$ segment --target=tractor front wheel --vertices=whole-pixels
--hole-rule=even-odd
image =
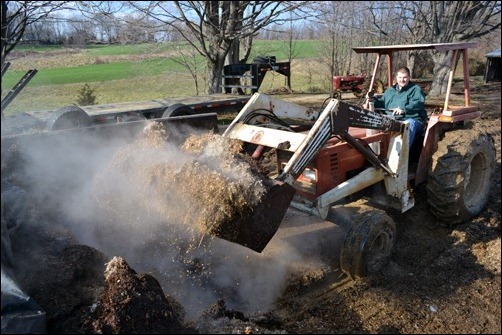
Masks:
[[[384,211],[369,207],[367,209],[354,215],[351,219],[352,224],[346,234],[341,251],[340,260],[341,270],[353,279],[360,278],[377,273],[383,269],[388,263],[390,259],[395,241],[396,231],[396,226],[393,220]]]

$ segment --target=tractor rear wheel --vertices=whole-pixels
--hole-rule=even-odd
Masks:
[[[84,110],[79,107],[75,106],[67,106],[56,111],[50,118],[47,122],[46,129],[49,130],[59,130],[73,128],[81,128],[90,126],[92,122],[88,114]]]
[[[429,172],[427,186],[428,201],[430,210],[438,220],[451,225],[457,224],[479,214],[487,203],[492,179],[495,168],[495,162],[496,152],[493,138],[488,134],[473,130],[457,130],[446,133],[444,137],[438,144],[438,149],[433,155],[431,168]]]
[[[352,224],[346,234],[341,251],[340,260],[341,270],[353,279],[360,278],[377,273],[383,269],[388,263],[390,259],[395,241],[396,231],[396,226],[393,220],[384,211],[369,207],[362,212],[355,214],[351,219]]]

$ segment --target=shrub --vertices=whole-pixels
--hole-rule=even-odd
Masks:
[[[476,58],[472,58],[470,59],[469,60],[469,75],[474,76],[480,76],[484,75],[486,68],[486,63]]]
[[[95,89],[92,89],[89,84],[85,83],[82,87],[79,92],[79,95],[77,99],[77,105],[81,105],[84,106],[89,105],[93,105],[97,103],[96,99],[97,97],[95,93],[94,94]]]
[[[107,61],[99,57],[95,57],[97,58],[95,59],[94,64],[104,64],[108,63]]]
[[[320,86],[310,86],[308,89],[308,93],[325,93],[326,91],[325,89]]]
[[[413,77],[418,78],[425,78],[430,77],[433,75],[434,69],[434,63],[432,57],[430,53],[422,52],[421,52],[417,54],[415,61],[415,65],[413,71]]]

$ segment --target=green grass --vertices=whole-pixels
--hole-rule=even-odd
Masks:
[[[97,104],[101,104],[175,97],[192,96],[196,95],[194,82],[187,70],[169,57],[135,61],[107,59],[103,64],[54,68],[39,68],[37,73],[3,113],[10,114],[18,112],[55,109],[76,103],[79,91],[84,84],[88,84],[94,89],[97,96]],[[293,90],[300,92],[329,92],[329,78],[322,78],[324,71],[315,68],[315,64],[309,63],[315,55],[317,41],[298,41],[295,46],[296,56],[292,66],[292,78]],[[171,51],[173,44],[115,45],[88,46],[85,55],[94,57],[142,54]],[[287,55],[285,41],[256,41],[249,63],[255,56],[276,56],[278,61],[286,61]],[[265,92],[286,86],[284,76],[268,72],[259,91]],[[26,72],[9,70],[2,78],[2,98],[13,87]],[[41,53],[63,50],[60,46],[40,47],[22,46],[15,51],[29,51]],[[200,96],[205,94],[204,73],[199,73]],[[200,56],[199,61],[205,61]]]
[[[39,69],[37,73],[26,86],[31,87],[42,85],[59,85],[77,83],[97,82],[137,77],[147,75],[157,75],[166,72],[173,72],[186,71],[182,66],[171,58],[160,58],[133,62],[115,62],[75,67],[70,67],[51,69]],[[161,45],[142,44],[138,45],[114,46],[89,46],[90,54],[96,56],[125,55],[146,53],[147,50],[164,51],[173,47],[167,44]],[[254,57],[261,55],[275,55],[278,61],[285,61],[288,55],[283,41],[258,41],[255,46]],[[318,42],[314,41],[297,41],[295,49],[299,55],[294,59],[311,58],[315,56],[315,47]],[[8,71],[2,80],[2,87],[13,87],[26,72],[22,71]],[[35,51],[40,53],[57,50],[62,47],[28,47],[24,46],[20,49]],[[203,63],[203,57],[199,56],[199,61]]]
[[[266,56],[271,55],[276,57],[278,61],[283,61],[288,59],[288,52],[289,48],[286,41],[255,41],[253,45],[253,49],[252,54],[250,61],[257,56]],[[295,59],[314,58],[319,56],[316,53],[319,46],[320,42],[315,40],[299,40],[294,42],[294,49]]]
[[[145,76],[146,75],[156,75],[167,72],[177,72],[184,71],[183,66],[169,58],[161,58],[135,62],[118,62],[75,67],[44,69],[38,70],[37,74],[33,77],[27,85],[27,87],[31,87],[47,85],[60,85],[76,83],[97,82]],[[2,79],[2,87],[13,87],[21,78],[27,72],[23,71],[8,71]]]
[[[46,69],[39,70],[37,74],[32,78],[27,87],[31,87],[49,85],[59,85],[75,83],[90,82],[96,82],[119,79],[134,76],[134,71],[130,63],[114,63],[112,64],[108,64],[87,66],[68,68]],[[18,72],[13,73],[5,78],[3,85],[10,87],[14,85],[25,72],[16,71]]]
[[[114,55],[123,55],[142,54],[150,52],[162,52],[171,51],[180,46],[172,43],[160,43],[158,44],[119,45],[110,45],[88,46],[89,54],[97,56]],[[277,60],[284,60],[288,59],[288,49],[286,41],[254,41],[250,62],[255,56],[262,56],[273,55],[277,57]],[[319,41],[311,40],[300,40],[294,42],[294,47],[297,58],[311,58],[316,56],[316,50],[319,45]],[[185,44],[184,48],[189,48]]]

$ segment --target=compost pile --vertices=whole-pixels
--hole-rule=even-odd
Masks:
[[[137,207],[136,214],[143,213],[168,222],[182,223],[197,233],[203,234],[211,228],[232,220],[242,212],[258,203],[266,190],[260,175],[248,165],[240,152],[240,144],[216,134],[191,135],[182,145],[179,154],[176,148],[168,148],[168,133],[161,123],[152,122],[145,130],[139,140],[119,150],[112,159],[110,165],[96,177],[94,184],[94,194],[97,200],[105,209],[118,215],[129,214],[128,208]],[[137,215],[136,221],[145,219]],[[124,189],[117,190],[118,185]],[[179,206],[171,206],[174,202]]]
[[[86,181],[65,198],[29,198],[26,216],[12,225],[12,208],[4,208],[4,188],[2,184],[2,224],[9,223],[14,278],[29,299],[31,310],[45,316],[47,333],[62,334],[91,333],[413,333],[447,334],[452,333],[501,333],[501,294],[500,285],[501,263],[501,178],[500,82],[472,87],[472,104],[482,106],[483,115],[475,121],[476,128],[493,135],[497,152],[496,169],[487,206],[478,216],[455,227],[439,226],[427,207],[427,194],[423,188],[414,188],[416,205],[408,213],[388,212],[398,227],[395,247],[390,264],[379,274],[366,279],[351,281],[339,274],[335,246],[310,237],[315,234],[329,236],[332,231],[320,229],[320,221],[304,228],[301,224],[313,218],[289,211],[278,234],[291,232],[287,240],[273,239],[262,254],[257,254],[203,233],[214,218],[223,221],[237,214],[225,207],[229,197],[242,204],[258,201],[263,191],[260,187],[261,174],[244,164],[246,159],[238,155],[239,143],[229,142],[214,134],[196,134],[175,146],[165,146],[170,131],[154,124],[136,141],[113,151],[106,163],[81,179]],[[77,212],[62,216],[62,208],[68,208],[77,193],[86,191],[88,203],[79,198]],[[47,203],[60,203],[59,211],[47,210]],[[197,210],[186,202],[197,200]],[[254,185],[250,191],[241,181]],[[300,245],[304,254],[296,252]]]

